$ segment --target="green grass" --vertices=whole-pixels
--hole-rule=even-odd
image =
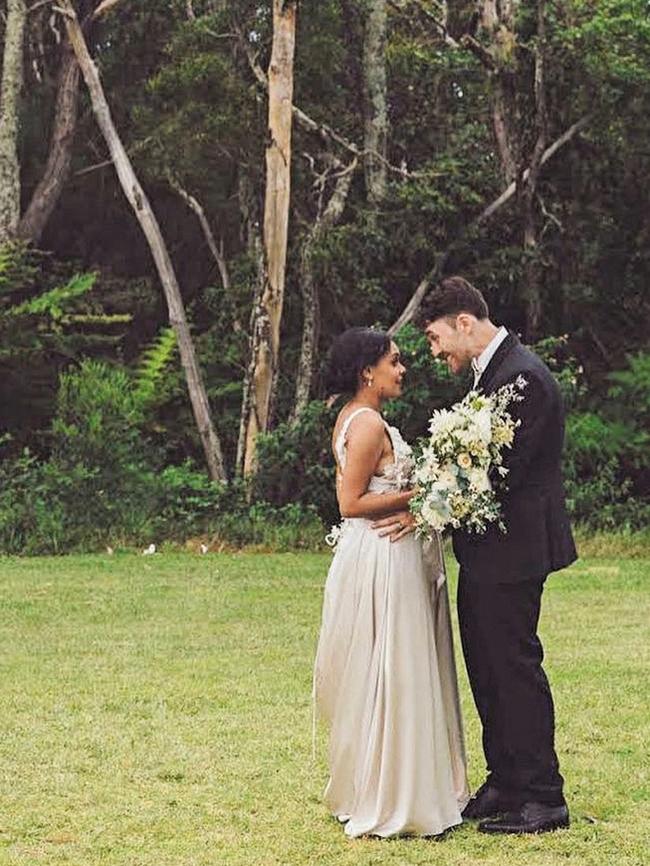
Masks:
[[[648,863],[650,834],[648,671],[650,636],[648,593],[650,559],[589,559],[550,579],[545,596],[542,629],[558,717],[557,743],[573,818],[570,830],[540,837],[494,839],[466,825],[441,840],[347,840],[321,803],[321,792],[326,780],[324,734],[320,734],[317,761],[311,758],[310,675],[320,613],[321,593],[329,554],[237,555],[166,554],[147,557],[126,555],[0,560],[0,632],[2,687],[0,691],[0,863],[15,866],[43,864],[162,866],[407,864],[487,864],[628,866]],[[482,774],[479,730],[463,671],[461,685],[466,718],[472,785],[480,783]]]

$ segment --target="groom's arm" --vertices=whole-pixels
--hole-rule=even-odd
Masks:
[[[509,491],[513,491],[525,484],[530,470],[543,445],[550,413],[553,409],[553,396],[548,385],[535,375],[525,371],[522,375],[527,383],[522,392],[523,400],[512,404],[510,410],[512,417],[520,422],[515,432],[512,449],[505,449],[503,464],[509,471],[504,481]],[[505,384],[513,384],[519,376],[513,378]]]

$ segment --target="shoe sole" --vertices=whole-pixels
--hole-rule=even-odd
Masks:
[[[479,832],[491,835],[536,835],[544,833],[551,832],[562,829],[568,829],[570,825],[569,821],[555,824],[551,826],[544,826],[534,829],[488,829],[479,827]]]

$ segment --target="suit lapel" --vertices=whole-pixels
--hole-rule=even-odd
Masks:
[[[499,367],[508,354],[516,347],[520,345],[520,341],[515,334],[509,331],[508,335],[499,346],[489,362],[478,383],[478,388],[486,393],[489,393],[494,379]]]

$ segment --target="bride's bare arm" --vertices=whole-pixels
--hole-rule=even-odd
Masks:
[[[354,419],[347,434],[346,460],[337,491],[339,506],[342,517],[347,518],[355,517],[376,518],[405,509],[414,492],[410,491],[381,494],[368,492],[368,485],[380,462],[383,450],[385,427],[380,417],[374,413],[364,412]]]

